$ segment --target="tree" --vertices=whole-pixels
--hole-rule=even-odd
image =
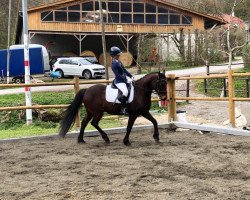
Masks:
[[[224,50],[224,51],[229,57],[228,69],[231,69],[233,57],[234,52],[235,52],[244,47],[247,43],[245,30],[241,30],[239,26],[238,25],[233,23],[233,19],[235,11],[235,10],[239,4],[240,5],[245,0],[233,0],[233,2],[230,0],[230,2],[228,2],[228,6],[232,6],[230,7],[231,9],[230,18],[228,23],[227,28],[224,35],[226,42],[226,47]]]

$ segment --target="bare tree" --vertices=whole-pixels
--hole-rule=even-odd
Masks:
[[[240,49],[244,47],[247,43],[248,42],[247,39],[246,34],[244,37],[244,30],[241,30],[239,26],[239,24],[234,24],[233,19],[235,11],[235,8],[245,0],[234,0],[232,5],[229,1],[229,3],[226,5],[231,7],[229,22],[228,22],[226,30],[221,37],[225,37],[226,43],[224,50],[220,50],[222,51],[228,55],[229,59],[228,65],[228,69],[231,69],[233,58],[233,54]],[[214,4],[216,5],[216,0],[214,0]]]

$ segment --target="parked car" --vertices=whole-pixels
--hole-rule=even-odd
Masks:
[[[97,78],[101,78],[105,73],[105,67],[101,65],[92,63],[86,59],[81,57],[67,57],[69,58],[64,57],[62,58],[57,58],[57,61],[52,65],[53,71],[58,72],[61,74],[61,77],[68,76],[76,76],[83,77],[86,79]]]

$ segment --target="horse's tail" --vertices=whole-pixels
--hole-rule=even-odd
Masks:
[[[86,90],[82,89],[76,94],[76,95],[73,101],[68,107],[64,113],[64,117],[60,123],[60,127],[59,136],[64,137],[73,124],[74,124],[77,113],[79,109],[82,104],[83,98]]]

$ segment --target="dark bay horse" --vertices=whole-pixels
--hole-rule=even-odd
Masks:
[[[106,143],[111,143],[107,135],[99,126],[99,122],[103,116],[104,112],[111,114],[118,115],[121,108],[120,104],[111,103],[106,101],[105,97],[106,85],[97,84],[85,90],[85,89],[80,90],[76,95],[73,101],[64,113],[64,117],[60,124],[61,125],[59,135],[62,137],[64,137],[74,122],[79,108],[83,103],[86,109],[86,115],[81,124],[80,133],[78,137],[78,143],[84,143],[83,137],[85,128],[91,119],[91,123],[100,133],[102,137]],[[151,105],[151,95],[154,90],[158,95],[161,100],[165,100],[167,92],[166,91],[166,78],[165,73],[157,73],[151,73],[138,80],[134,82],[135,91],[134,96],[134,100],[128,104],[129,119],[128,120],[127,131],[123,141],[124,145],[130,145],[129,136],[133,125],[137,117],[141,115],[153,123],[154,127],[154,132],[153,137],[157,143],[159,141],[159,134],[157,121],[153,117],[149,112]]]

